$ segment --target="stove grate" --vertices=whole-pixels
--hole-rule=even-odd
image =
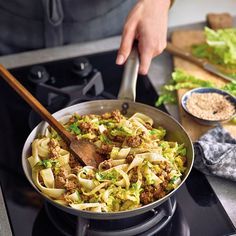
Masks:
[[[64,212],[56,208],[49,203],[45,203],[45,208],[48,216],[50,220],[60,233],[61,232],[63,235],[70,236],[74,235],[79,236],[129,236],[138,235],[140,236],[153,235],[160,231],[170,220],[174,214],[176,207],[176,201],[174,197],[172,197],[156,208],[146,213],[137,216],[131,217],[125,219],[113,220],[92,220],[81,217],[77,217]]]

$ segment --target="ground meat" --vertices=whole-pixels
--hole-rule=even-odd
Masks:
[[[70,174],[68,169],[67,169],[63,167],[61,167],[58,174],[56,175],[59,176],[60,176],[64,178],[65,180],[66,178],[69,174]]]
[[[163,197],[167,194],[166,193],[164,190],[163,186],[160,186],[157,188],[153,186],[150,185],[145,187],[143,192],[141,193],[140,198],[141,203],[145,204],[145,205],[150,203]]]
[[[165,196],[166,194],[164,190],[160,185],[159,188],[155,188],[154,191],[153,196],[155,199],[156,200],[161,198]]]
[[[158,198],[156,198],[156,200],[159,199],[163,198],[166,194],[167,193],[163,190],[159,193]]]
[[[69,164],[71,168],[71,172],[74,174],[77,174],[79,170],[81,170],[82,167],[80,162],[72,155],[70,155]]]
[[[111,137],[109,137],[110,133],[107,129],[103,131],[103,134],[109,138]]]
[[[91,131],[92,127],[92,124],[88,122],[84,122],[80,124],[80,128],[83,133],[87,133]]]
[[[82,168],[82,166],[77,166],[72,169],[71,170],[72,174],[73,174],[77,175],[78,173]]]
[[[64,178],[60,176],[56,176],[55,181],[55,188],[64,188],[66,182]]]
[[[140,196],[140,202],[144,204],[145,205],[150,203],[154,201],[155,200],[153,194],[154,196],[155,188],[153,186],[149,185],[150,186],[146,186]]]
[[[130,136],[132,137],[128,137],[126,140],[127,144],[129,147],[134,147],[132,148],[140,146],[142,142],[142,139],[138,136]]]
[[[130,180],[131,183],[136,183],[138,180],[138,172],[137,171],[138,167],[134,167],[132,170],[132,174]]]
[[[127,154],[129,155],[126,157],[127,164],[128,162],[129,164],[133,161],[134,157],[135,156],[131,154]]]
[[[123,144],[123,141],[122,143],[118,142],[114,142],[113,145],[116,147],[120,147],[121,148]]]
[[[170,176],[168,174],[165,179],[165,180],[169,182],[170,178]]]
[[[100,148],[96,151],[98,151],[98,153],[103,154],[109,154],[111,151],[113,146],[111,145],[102,143]]]
[[[116,142],[123,143],[125,139],[125,136],[121,136],[117,135],[116,136],[112,136],[112,140]]]
[[[161,183],[161,186],[164,188],[162,189],[166,189],[167,185],[168,185],[168,181],[166,179],[165,181]]]
[[[58,147],[59,145],[58,141],[55,139],[51,139],[48,144],[49,149],[50,148],[54,148],[54,149]]]
[[[55,159],[59,157],[59,152],[55,149],[51,149],[53,150],[50,150],[49,154],[49,158]]]
[[[92,133],[96,135],[100,134],[98,132],[98,128],[93,125],[92,123],[88,122],[84,122],[80,124],[80,128],[83,133]],[[93,138],[93,141],[97,140],[97,138]]]
[[[67,191],[71,191],[75,190],[78,186],[78,180],[75,178],[70,178],[72,179],[67,179],[65,185],[65,187]]]
[[[62,139],[58,141],[61,148],[65,150],[68,150],[68,147],[66,143],[65,143]]]
[[[171,166],[167,165],[165,166],[165,170],[167,173],[171,172],[172,169]]]
[[[70,117],[70,118],[68,122],[70,124],[71,124],[77,121],[77,118],[74,116]]]
[[[106,170],[111,168],[112,166],[111,162],[108,160],[106,160],[100,164],[100,167],[102,170]]]
[[[59,173],[56,175],[55,180],[55,187],[58,188],[64,188],[66,181],[66,179],[69,174],[69,170],[68,170],[63,167],[61,167]]]
[[[72,155],[70,155],[69,162],[69,164],[72,169],[78,166],[82,168],[81,164],[78,160],[77,158],[76,158]]]
[[[138,176],[137,172],[134,172],[131,177],[130,180],[131,183],[136,183],[138,180]]]
[[[112,111],[111,114],[112,118],[113,118],[118,122],[120,122],[122,118],[122,116],[119,110],[114,110],[116,111]]]
[[[49,152],[49,158],[53,158],[51,159],[57,158],[59,157],[60,147],[58,141],[54,139],[51,139],[48,144]]]

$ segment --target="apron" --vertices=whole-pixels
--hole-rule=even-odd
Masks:
[[[51,47],[99,39],[116,35],[118,35],[122,32],[122,28],[127,15],[131,8],[135,4],[136,0],[16,0],[2,1],[0,0],[0,55],[15,53],[42,48]]]

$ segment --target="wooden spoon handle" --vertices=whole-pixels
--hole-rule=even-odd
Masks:
[[[68,144],[70,144],[73,137],[47,110],[30,92],[20,83],[18,81],[8,70],[1,65],[0,66],[0,74],[5,81],[26,101],[43,119],[49,123],[51,127],[56,130],[63,140]]]
[[[168,42],[167,44],[166,51],[167,51],[172,54],[176,56],[180,57],[196,64],[201,67],[204,67],[204,64],[207,63],[203,60],[195,57],[191,55],[191,53],[184,51],[180,49],[171,43]]]

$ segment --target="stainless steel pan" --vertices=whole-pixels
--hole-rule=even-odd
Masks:
[[[74,215],[90,219],[120,219],[138,215],[155,208],[170,198],[181,186],[185,181],[191,170],[193,163],[194,152],[192,143],[188,135],[182,126],[173,118],[167,114],[153,107],[143,104],[134,102],[135,100],[135,94],[139,62],[137,51],[134,48],[126,64],[121,87],[118,97],[118,100],[98,100],[90,102],[86,102],[74,105],[61,110],[52,115],[59,120],[60,120],[76,112],[80,114],[100,114],[117,109],[121,110],[124,115],[130,116],[136,112],[141,112],[151,117],[154,121],[154,125],[163,126],[167,131],[166,140],[176,141],[180,143],[185,143],[187,150],[187,168],[184,174],[181,184],[173,191],[164,197],[154,202],[134,210],[110,213],[98,213],[94,212],[77,210],[69,207],[63,206],[55,202],[38,190],[38,188],[33,183],[31,175],[31,169],[27,160],[31,153],[31,144],[36,137],[38,133],[44,133],[47,124],[45,122],[41,122],[37,127],[35,127],[28,137],[24,145],[22,155],[22,164],[26,177],[37,192],[44,196],[45,199],[55,206],[62,210]]]

